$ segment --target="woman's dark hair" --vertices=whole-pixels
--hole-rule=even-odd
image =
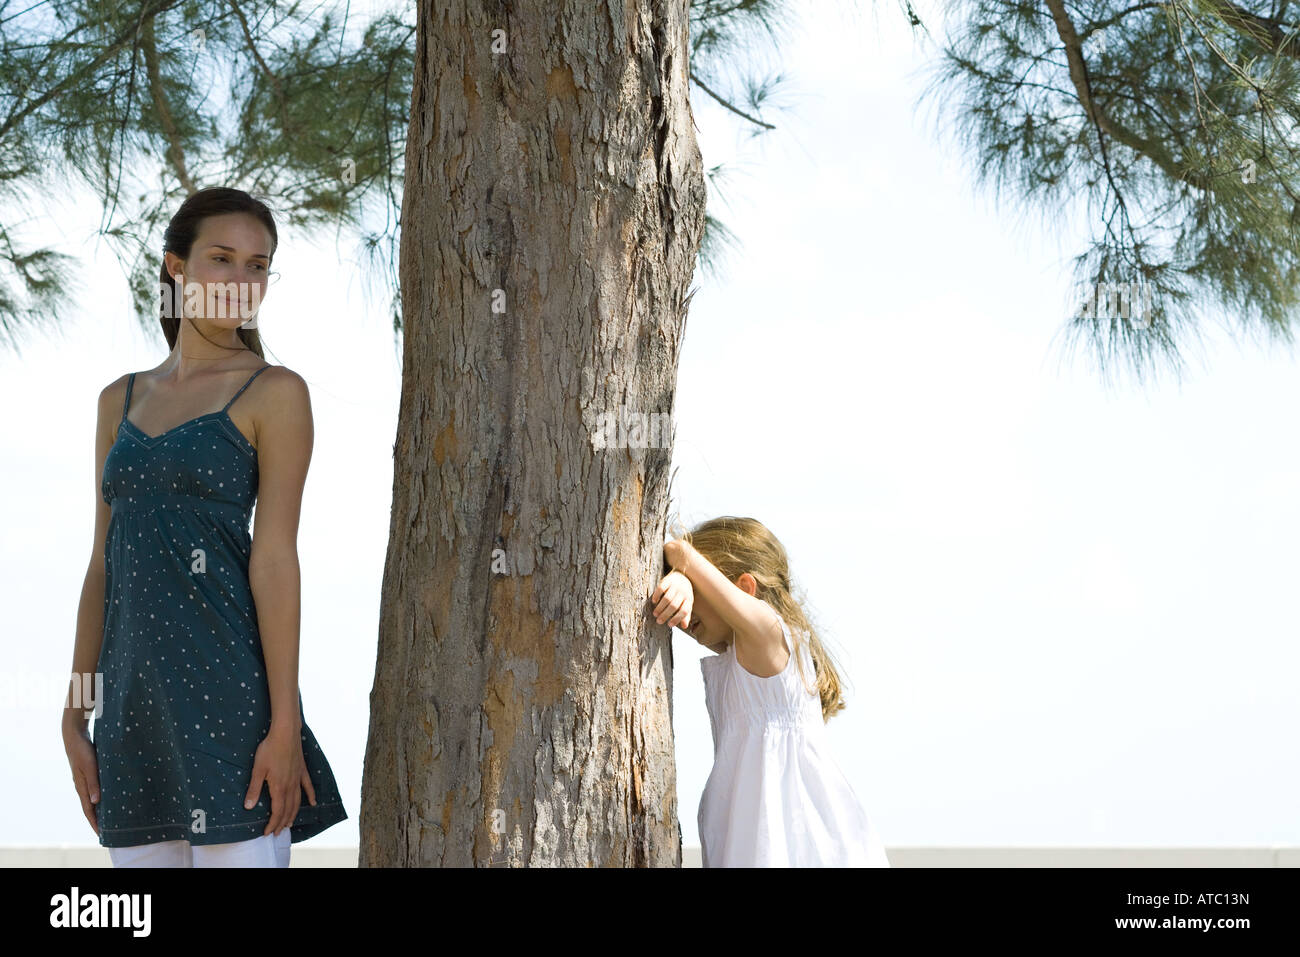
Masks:
[[[279,242],[273,214],[266,204],[242,190],[224,187],[208,187],[191,194],[170,220],[163,239],[163,251],[172,253],[183,259],[189,258],[203,220],[211,216],[237,212],[249,213],[259,219],[271,234],[271,259]],[[182,303],[184,291],[180,283],[168,273],[165,257],[159,274],[163,293],[170,284],[173,293],[162,297],[160,323],[169,348],[174,348],[178,335],[182,309],[173,310],[172,305]],[[236,330],[242,342],[260,358],[264,357],[257,328],[241,328]]]

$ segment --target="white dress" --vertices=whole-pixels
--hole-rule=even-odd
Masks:
[[[752,675],[738,663],[733,642],[726,651],[700,660],[715,749],[714,766],[703,791],[698,812],[703,867],[890,867],[885,849],[864,808],[833,757],[822,714],[808,642],[799,643],[805,676],[801,681],[789,629],[782,620],[784,642],[791,653],[782,673],[765,678]]]

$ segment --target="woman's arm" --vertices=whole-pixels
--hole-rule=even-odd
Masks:
[[[91,552],[78,605],[69,692],[65,699],[61,720],[63,738],[84,813],[93,829],[99,833],[94,808],[99,799],[97,763],[93,745],[89,737],[87,712],[97,709],[99,701],[84,694],[88,690],[94,696],[102,687],[102,681],[94,681],[103,640],[106,576],[105,543],[111,510],[103,498],[102,483],[105,460],[116,438],[117,423],[125,396],[126,375],[102,389],[98,399],[94,462],[95,518]]]
[[[302,495],[315,438],[308,387],[299,375],[280,366],[260,375],[263,385],[253,414],[258,453],[259,479],[255,525],[249,564],[249,581],[253,594],[267,674],[272,717],[270,730],[258,753],[269,745],[268,756],[274,764],[266,778],[272,797],[272,816],[264,833],[274,833],[293,822],[301,800],[299,784],[306,788],[312,804],[316,799],[301,759],[301,717],[298,684],[300,621],[300,567],[296,547]],[[255,800],[262,786],[257,764],[248,796]]]
[[[94,461],[95,467],[93,487],[95,499],[92,547],[78,607],[72,670],[74,675],[93,673],[97,667],[103,639],[106,574],[105,549],[107,530],[111,515],[110,505],[103,500],[102,481],[106,458],[116,439],[117,422],[125,396],[125,376],[101,391],[98,402]],[[88,720],[84,715],[84,708],[66,707],[63,716],[64,725],[86,732]]]

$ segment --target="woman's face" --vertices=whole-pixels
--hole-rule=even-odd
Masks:
[[[188,315],[204,318],[221,328],[236,329],[256,315],[266,288],[271,250],[271,234],[257,218],[247,213],[228,213],[205,218],[201,224],[189,258],[183,261],[170,252],[166,256],[167,267],[173,277],[184,276],[184,307]],[[203,299],[199,301],[195,292],[200,286]]]

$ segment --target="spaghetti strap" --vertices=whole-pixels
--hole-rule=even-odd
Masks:
[[[226,412],[235,401],[259,374],[272,366],[269,364],[255,371],[244,384],[235,394],[220,412]]]
[[[132,372],[129,376],[125,397],[124,406],[122,416],[122,422],[126,421],[128,411],[131,398],[133,384],[136,373]]]

